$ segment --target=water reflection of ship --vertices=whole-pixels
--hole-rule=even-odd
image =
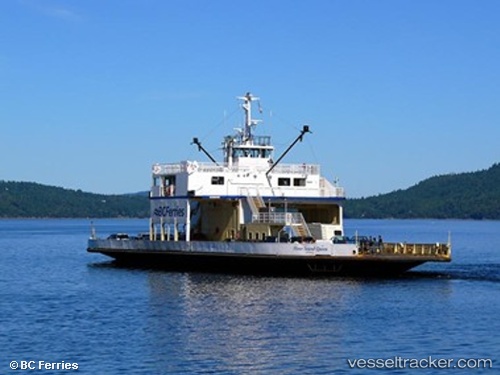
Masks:
[[[190,273],[171,273],[151,272],[149,276],[150,294],[149,316],[146,331],[157,357],[158,365],[173,372],[182,372],[180,368],[168,366],[182,366],[167,359],[177,355],[190,363],[190,370],[196,372],[197,361],[202,361],[214,371],[225,368],[239,369],[243,373],[252,373],[270,370],[273,363],[286,361],[293,357],[298,361],[307,361],[329,350],[330,356],[337,352],[341,343],[344,328],[340,325],[335,328],[337,336],[325,338],[317,321],[326,320],[317,307],[330,305],[338,313],[349,308],[349,300],[360,285],[360,281],[274,278],[262,278],[216,274]],[[294,339],[303,341],[300,349],[290,345],[288,329],[294,325]],[[275,351],[280,346],[280,352]]]

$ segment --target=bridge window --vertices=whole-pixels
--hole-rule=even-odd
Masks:
[[[211,180],[211,184],[214,185],[224,185],[224,177],[222,176],[212,176]]]
[[[293,183],[294,186],[306,186],[306,179],[304,178],[294,178]]]
[[[290,186],[290,178],[278,178],[278,186]]]

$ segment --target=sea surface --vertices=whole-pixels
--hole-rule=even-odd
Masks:
[[[447,242],[450,234],[453,246],[453,263],[422,265],[404,277],[387,279],[343,278],[291,278],[176,272],[119,267],[103,255],[86,253],[86,242],[90,232],[90,220],[0,220],[0,374],[19,373],[44,374],[303,374],[500,374],[500,221],[346,220],[346,234],[382,236],[385,241]],[[97,234],[103,236],[118,232],[138,233],[147,230],[147,220],[94,220]],[[465,369],[437,369],[437,359],[452,360],[451,364],[470,365]],[[77,364],[78,370],[61,370],[56,367]],[[406,368],[393,368],[399,358],[406,361]],[[477,359],[489,359],[492,365],[475,365]],[[385,368],[368,368],[370,358],[373,367],[383,359]],[[349,367],[357,359],[366,361],[356,368]],[[408,368],[418,360],[423,369]]]

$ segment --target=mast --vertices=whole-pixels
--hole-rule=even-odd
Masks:
[[[237,98],[243,101],[242,107],[245,112],[245,123],[244,127],[243,134],[242,144],[253,144],[252,133],[252,127],[258,124],[261,121],[259,120],[252,119],[252,102],[260,100],[260,98],[253,96],[249,91],[243,96]]]

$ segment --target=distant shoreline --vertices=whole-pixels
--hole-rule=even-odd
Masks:
[[[495,163],[490,168],[481,171],[437,176],[426,179],[409,188],[371,197],[346,199],[344,203],[344,218],[349,219],[432,219],[436,220],[447,219],[470,220],[500,220],[500,163]],[[117,195],[104,195],[84,192],[30,182],[0,181],[0,218],[149,218],[150,205],[147,192]]]

